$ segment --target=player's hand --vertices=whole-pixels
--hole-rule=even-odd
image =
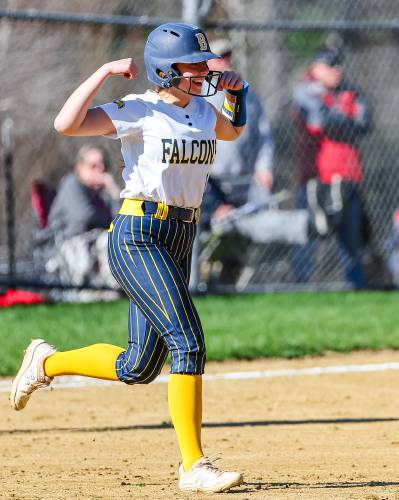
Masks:
[[[243,81],[241,77],[238,73],[231,71],[223,72],[222,76],[218,85],[218,90],[229,90],[238,91],[243,88]]]
[[[105,66],[110,76],[122,76],[127,79],[132,80],[136,79],[138,74],[138,70],[136,65],[132,58],[128,58],[109,62]]]
[[[110,173],[106,171],[103,174],[102,182],[102,186],[109,195],[114,199],[118,199],[121,190],[115,181],[111,173]]]

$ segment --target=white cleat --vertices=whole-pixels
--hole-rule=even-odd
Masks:
[[[21,367],[13,382],[10,396],[10,400],[12,408],[18,411],[23,409],[26,405],[32,393],[38,388],[48,386],[53,379],[45,375],[44,368],[44,361],[51,355],[56,352],[56,348],[50,345],[42,339],[34,339],[29,345],[26,350]]]
[[[179,488],[183,491],[189,491],[193,492],[197,491],[202,492],[212,492],[217,493],[224,492],[235,486],[242,484],[243,480],[242,474],[237,472],[230,472],[219,469],[212,463],[219,458],[212,460],[207,457],[202,457],[201,459],[197,460],[189,470],[185,472],[182,463],[179,468]]]

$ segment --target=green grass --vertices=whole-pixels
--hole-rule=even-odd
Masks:
[[[318,293],[201,297],[195,299],[206,336],[208,361],[232,358],[281,357],[296,357],[332,351],[349,351],[359,349],[399,348],[399,293],[363,292],[359,293]],[[0,375],[14,374],[21,360],[21,352],[31,338],[42,337],[62,350],[74,348],[98,342],[107,342],[124,346],[126,339],[128,301],[122,300],[112,303],[45,305],[4,309],[0,311]]]

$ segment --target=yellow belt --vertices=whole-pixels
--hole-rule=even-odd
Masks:
[[[129,199],[124,199],[124,200],[119,211],[119,214],[125,215],[144,216],[143,205],[143,200]]]
[[[186,220],[186,222],[194,222],[198,225],[201,211],[200,208],[194,209],[182,209],[168,205],[162,202],[150,202],[151,204],[156,206],[156,212],[148,212],[153,214],[155,218],[163,220],[170,218],[176,218],[180,220],[185,220],[179,217],[174,217],[174,212],[184,210],[192,214],[192,221]],[[145,215],[145,209],[144,204],[147,203],[143,200],[137,199],[124,199],[118,214],[124,215],[143,216]]]

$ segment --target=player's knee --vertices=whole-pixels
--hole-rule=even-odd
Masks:
[[[129,355],[128,350],[120,356],[117,361],[116,370],[117,375],[120,381],[130,385],[137,384],[149,384],[157,377],[162,369],[167,353],[166,349],[151,359],[143,355],[138,361],[134,356]]]
[[[201,374],[204,372],[204,368],[206,359],[206,350],[204,344],[199,344],[201,345],[196,346],[190,350],[181,350],[179,351],[171,350],[172,360],[171,373],[180,373]]]
[[[141,369],[138,367],[129,370],[127,369],[117,371],[117,375],[119,380],[129,385],[140,384],[148,384],[152,382],[159,374],[162,368],[162,366],[157,369],[155,367],[151,367],[148,369]]]
[[[161,372],[163,364],[158,367],[154,367],[148,370],[144,371],[138,375],[136,383],[139,384],[149,384],[155,380]]]

